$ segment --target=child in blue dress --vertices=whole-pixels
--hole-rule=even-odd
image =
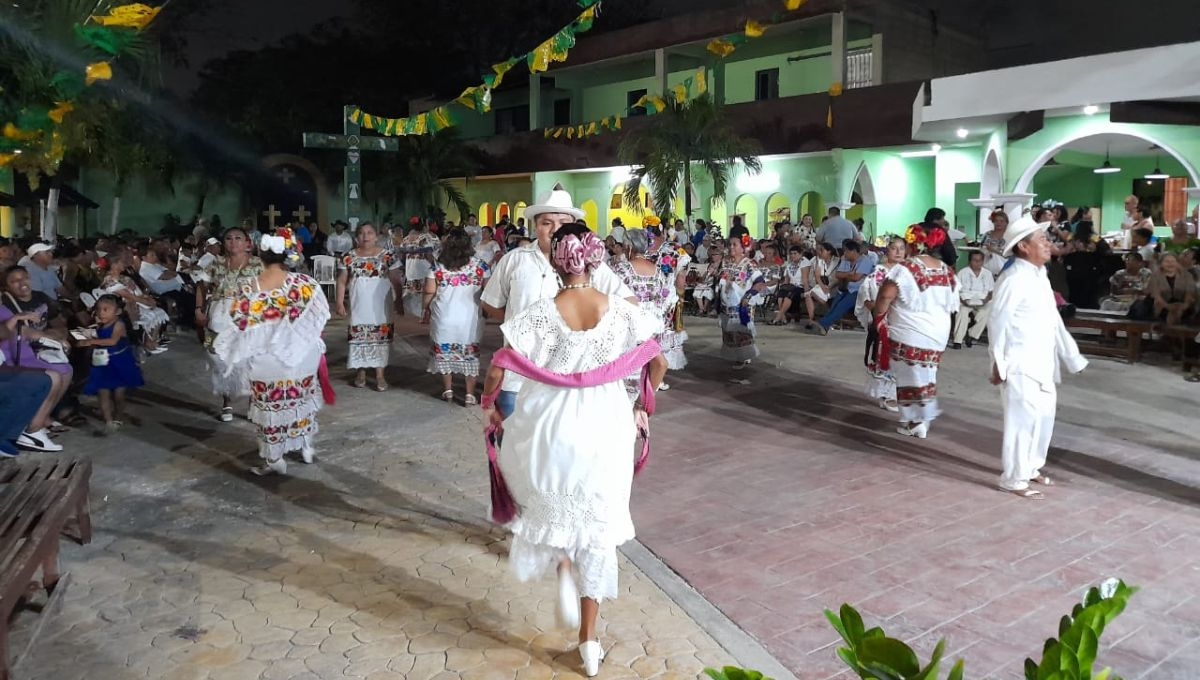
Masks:
[[[107,294],[100,297],[95,304],[94,313],[98,324],[97,337],[80,341],[79,346],[92,348],[92,367],[83,393],[90,395],[99,395],[102,414],[104,418],[106,432],[118,429],[123,425],[120,419],[123,414],[126,389],[141,387],[144,383],[140,369],[137,364],[128,337],[126,323],[123,319],[123,301],[115,295]]]

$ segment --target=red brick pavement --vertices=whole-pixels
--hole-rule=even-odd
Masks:
[[[1037,653],[1086,586],[1115,575],[1143,589],[1106,633],[1100,660],[1127,678],[1200,678],[1200,481],[1200,447],[1172,452],[1122,439],[1118,418],[1111,427],[1084,428],[1071,423],[1087,421],[1062,407],[1049,469],[1058,482],[1040,503],[997,492],[1000,437],[998,411],[952,403],[924,442],[895,435],[892,415],[874,408],[852,388],[775,368],[760,367],[748,372],[750,387],[675,376],[654,427],[654,458],[635,485],[634,512],[641,540],[735,622],[758,639],[800,678],[828,678],[843,671],[834,650],[837,639],[821,612],[847,601],[860,608],[866,619],[928,654],[943,636],[953,657],[965,657],[968,678],[1021,678],[1023,659]],[[694,374],[721,380],[734,375],[714,359],[693,360]]]

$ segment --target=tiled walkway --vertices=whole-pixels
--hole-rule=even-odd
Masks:
[[[843,670],[833,651],[837,636],[820,613],[848,601],[869,621],[927,653],[945,636],[951,655],[965,657],[968,678],[1021,678],[1023,660],[1039,651],[1086,586],[1114,575],[1143,588],[1103,638],[1101,661],[1128,678],[1200,678],[1200,467],[1200,443],[1195,437],[1200,391],[1165,369],[1100,361],[1065,385],[1049,471],[1058,483],[1040,503],[997,492],[1000,437],[997,398],[986,384],[985,350],[949,354],[943,372],[943,416],[925,442],[895,435],[893,418],[861,397],[862,334],[842,334],[820,339],[783,331],[764,334],[765,360],[742,376],[713,358],[715,333],[693,325],[692,376],[676,377],[655,426],[656,458],[636,486],[635,515],[642,541],[802,678],[826,678]],[[750,380],[750,386],[719,382],[731,377]]]

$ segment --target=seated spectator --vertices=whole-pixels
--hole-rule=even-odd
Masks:
[[[801,246],[793,245],[788,248],[788,261],[782,266],[780,283],[776,294],[778,307],[774,317],[768,324],[776,326],[786,325],[790,322],[787,317],[789,310],[794,306],[799,306],[804,299],[805,289],[804,284],[806,270],[813,266],[812,252],[805,253]]]
[[[14,458],[20,454],[20,443],[41,405],[46,401],[53,386],[51,379],[44,373],[17,369],[10,362],[0,346],[0,458]]]
[[[141,259],[138,269],[139,275],[154,296],[168,300],[176,306],[180,326],[189,327],[194,326],[195,303],[195,290],[189,290],[179,272],[169,269],[161,264],[160,249],[150,247]]]
[[[19,250],[16,245],[6,238],[0,237],[0,271],[8,270],[6,269],[17,264],[17,254]]]
[[[1125,268],[1113,274],[1109,280],[1111,293],[1100,301],[1100,310],[1107,311],[1126,312],[1137,299],[1143,297],[1152,273],[1145,265],[1144,259],[1140,253],[1134,251],[1127,254],[1124,259]]]
[[[835,284],[833,277],[834,272],[840,264],[840,259],[835,257],[836,249],[832,244],[822,243],[817,248],[816,255],[811,264],[804,272],[807,277],[804,284],[804,299],[808,320],[806,328],[811,328],[815,322],[816,304],[827,305],[834,292]]]
[[[1169,324],[1175,325],[1191,319],[1196,315],[1196,283],[1190,274],[1182,269],[1178,259],[1174,254],[1167,253],[1160,256],[1158,271],[1151,276],[1146,289],[1147,296],[1153,303],[1153,310],[1156,318]]]
[[[874,265],[871,259],[863,255],[861,244],[853,239],[848,239],[842,243],[843,259],[834,273],[835,295],[829,302],[829,311],[816,326],[809,324],[807,328],[821,335],[825,335],[832,326],[853,310],[857,299],[857,293],[863,278],[872,273]]]
[[[693,293],[693,297],[697,305],[699,316],[708,316],[716,314],[713,303],[715,296],[715,284],[721,269],[723,258],[721,250],[712,250],[712,261],[706,264],[700,263],[694,263],[700,273],[697,278]]]
[[[1132,231],[1132,248],[1142,256],[1144,261],[1153,266],[1155,262],[1156,248],[1151,243],[1153,236],[1153,230],[1145,227],[1140,227]]]
[[[58,276],[57,268],[54,264],[53,246],[43,243],[35,243],[26,250],[27,256],[19,263],[28,271],[30,285],[35,292],[39,292],[52,299],[56,300],[65,293],[65,289]]]
[[[986,328],[990,312],[990,305],[995,287],[995,282],[991,272],[983,268],[985,258],[982,251],[971,251],[969,259],[969,267],[958,275],[960,286],[960,305],[953,331],[953,349],[961,349],[965,338],[966,347],[971,347],[974,341],[978,340]]]
[[[12,266],[4,272],[3,293],[0,297],[0,346],[5,354],[5,364],[19,369],[41,373],[49,377],[51,388],[40,402],[31,419],[23,424],[24,429],[16,439],[20,447],[43,452],[62,451],[62,446],[54,443],[50,436],[51,429],[59,430],[62,426],[53,420],[53,412],[70,387],[72,371],[66,352],[70,345],[66,331],[65,321],[57,312],[57,300],[33,290],[28,271],[22,266]]]
[[[142,347],[148,354],[159,354],[168,350],[162,346],[161,339],[163,330],[170,320],[166,312],[157,306],[157,301],[143,292],[126,272],[131,260],[129,252],[123,249],[116,249],[106,258],[96,263],[103,277],[100,290],[106,293],[117,295],[126,301],[125,311],[129,316],[134,328],[142,332]]]

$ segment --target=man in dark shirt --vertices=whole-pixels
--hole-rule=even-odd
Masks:
[[[748,228],[744,226],[741,217],[735,215],[732,220],[732,225],[729,232],[729,238],[732,239],[736,238],[740,239],[744,235],[748,236],[749,232]]]

